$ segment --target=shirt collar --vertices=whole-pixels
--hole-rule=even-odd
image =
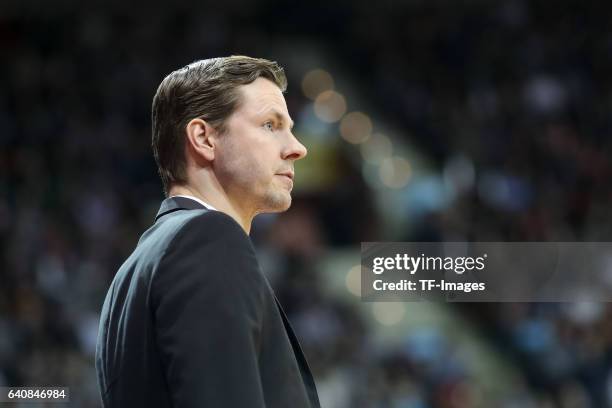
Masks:
[[[155,218],[155,222],[161,217],[172,212],[179,210],[211,209],[216,210],[211,206],[206,204],[199,200],[194,197],[188,196],[174,196],[167,198],[162,202],[159,210]]]
[[[191,199],[201,204],[205,207],[210,210],[218,210],[211,205],[205,202],[200,199],[193,196],[187,195],[175,195],[168,198],[181,197]]]

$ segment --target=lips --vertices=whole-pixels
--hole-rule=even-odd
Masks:
[[[288,185],[289,189],[292,189],[293,187],[293,180],[294,174],[290,172],[286,172],[288,173],[281,173],[276,175],[278,176],[285,180],[285,181]]]
[[[287,177],[293,181],[294,177],[294,173],[292,172],[285,172],[277,174],[281,176],[285,176]]]

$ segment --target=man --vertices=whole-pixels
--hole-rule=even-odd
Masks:
[[[96,354],[96,368],[104,407],[241,407],[319,407],[315,384],[292,328],[259,266],[248,236],[253,218],[257,213],[286,211],[290,206],[295,162],[306,155],[306,149],[291,133],[292,124],[283,95],[287,83],[283,71],[275,62],[241,56],[201,60],[173,72],[161,82],[152,105],[153,150],[166,195],[153,225],[142,235],[136,248],[115,276],[103,305]]]

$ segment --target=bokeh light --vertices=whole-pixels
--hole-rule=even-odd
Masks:
[[[376,133],[363,143],[360,146],[361,155],[366,162],[377,165],[381,164],[384,159],[391,156],[393,147],[390,139],[385,135],[380,133]]]
[[[397,324],[401,322],[404,317],[405,313],[405,307],[404,303],[398,302],[377,302],[372,307],[372,312],[376,320],[380,323],[388,326]]]
[[[368,140],[371,136],[373,126],[369,117],[365,114],[361,112],[350,112],[342,118],[340,125],[340,135],[348,142],[354,144],[361,144]]]
[[[404,157],[395,156],[383,160],[379,169],[379,176],[384,185],[388,187],[398,189],[406,186],[410,179],[412,174],[411,165]]]
[[[334,89],[334,82],[332,76],[327,71],[320,69],[315,69],[310,71],[303,77],[302,84],[302,90],[305,96],[314,101],[322,92]]]
[[[361,265],[356,265],[350,269],[347,274],[345,280],[348,291],[357,297],[361,296]]]
[[[346,105],[345,98],[339,93],[335,91],[329,90],[323,92],[317,96],[314,105],[314,110],[316,115],[321,121],[329,123],[338,122],[346,112]]]

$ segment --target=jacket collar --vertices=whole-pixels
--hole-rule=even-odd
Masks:
[[[175,211],[184,209],[188,210],[203,209],[207,209],[203,205],[194,200],[188,198],[182,197],[170,197],[172,198],[167,198],[162,202],[159,210],[155,218],[155,222],[161,217],[167,214]]]

